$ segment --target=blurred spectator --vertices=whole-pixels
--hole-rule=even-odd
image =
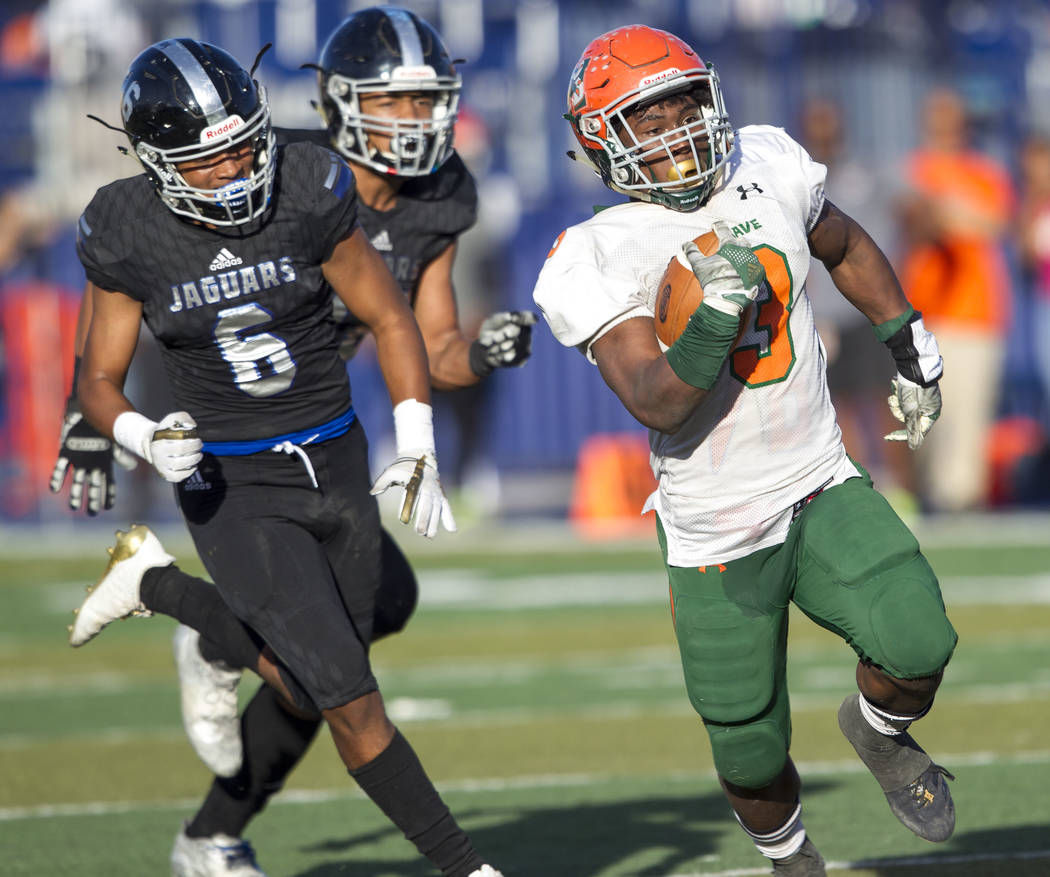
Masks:
[[[47,71],[51,84],[37,104],[32,118],[35,162],[33,178],[0,196],[0,274],[11,267],[25,251],[45,244],[61,231],[71,227],[98,187],[113,179],[138,173],[134,161],[120,155],[116,146],[124,141],[87,116],[89,112],[116,124],[119,109],[109,91],[101,88],[123,74],[131,55],[127,47],[141,44],[144,38],[138,14],[117,0],[52,0],[32,13],[20,16],[11,23],[3,45],[6,64]]]
[[[838,291],[822,263],[813,259],[805,287],[813,306],[814,317],[828,357],[828,383],[847,451],[870,471],[879,488],[901,512],[911,496],[907,491],[910,470],[906,462],[897,464],[899,455],[910,453],[903,444],[887,445],[882,437],[897,426],[885,402],[895,368],[885,346],[877,341],[867,318]],[[829,200],[860,223],[883,250],[889,252],[892,226],[888,189],[881,174],[849,153],[841,109],[835,102],[822,96],[807,100],[802,107],[800,140],[813,159],[827,166],[826,194]]]
[[[34,103],[31,122],[33,169],[31,177],[0,193],[0,309],[4,325],[19,325],[8,311],[23,304],[12,293],[12,278],[27,272],[31,275],[30,289],[58,289],[64,310],[79,303],[83,273],[78,264],[71,270],[76,286],[56,283],[68,263],[76,263],[71,237],[79,216],[99,186],[142,171],[136,160],[120,153],[127,139],[88,117],[89,112],[114,125],[120,123],[120,107],[112,92],[112,82],[122,79],[136,47],[146,42],[145,25],[136,7],[121,0],[49,0],[11,20],[0,37],[0,58],[5,70],[33,70],[47,75],[48,85]],[[0,439],[12,447],[57,448],[63,401],[70,388],[71,369],[58,363],[43,373],[37,363],[55,359],[55,346],[41,334],[17,347],[18,362],[12,361],[11,345],[0,384],[9,385],[24,373],[36,376],[32,396],[51,409],[48,418],[7,417]],[[128,381],[129,391],[150,417],[171,409],[158,351],[150,333],[144,330]],[[144,466],[120,477],[127,480],[118,491],[121,513],[130,518],[171,518],[170,493]],[[21,468],[38,498],[48,498],[46,465],[23,462]],[[64,504],[48,501],[52,509],[65,513]]]
[[[1006,170],[990,157],[975,150],[970,143],[970,121],[961,97],[942,87],[928,93],[921,111],[921,146],[907,158],[905,174],[909,190],[899,203],[903,252],[900,275],[907,295],[937,337],[946,368],[940,384],[944,402],[940,420],[916,455],[922,498],[932,511],[959,511],[980,507],[986,498],[988,476],[986,441],[996,410],[1010,306],[1010,279],[1002,247],[1004,233],[1011,219],[1015,196]]]
[[[1033,340],[1034,357],[1043,389],[1044,411],[1050,411],[1050,342],[1050,287],[1050,136],[1040,134],[1029,137],[1023,144],[1020,161],[1021,185],[1019,219],[1019,241],[1025,280],[1032,297],[1032,315],[1031,336]]]

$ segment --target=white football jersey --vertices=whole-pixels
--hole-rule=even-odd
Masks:
[[[650,430],[651,465],[660,485],[643,510],[656,509],[667,535],[668,563],[677,566],[705,566],[738,558],[784,540],[796,504],[812,493],[860,474],[846,455],[825,380],[825,357],[804,287],[810,261],[807,237],[823,208],[825,169],[780,128],[752,125],[739,130],[723,179],[708,202],[696,212],[683,213],[645,202],[630,202],[606,209],[561,234],[538,277],[533,296],[556,337],[563,345],[576,347],[592,360],[592,344],[625,319],[652,316],[657,285],[667,264],[684,242],[709,230],[717,219],[726,222],[738,238],[744,237],[766,268],[768,284],[744,316],[745,328],[703,403],[674,436]]]

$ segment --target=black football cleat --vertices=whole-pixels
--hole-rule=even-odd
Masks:
[[[807,835],[806,840],[799,850],[787,858],[773,860],[773,874],[777,877],[825,877],[826,873],[824,860]]]
[[[895,816],[916,835],[932,842],[942,842],[951,837],[955,826],[955,811],[947,780],[956,778],[941,766],[934,764],[928,755],[905,730],[894,736],[884,735],[872,728],[861,712],[859,701],[861,694],[852,694],[843,701],[838,713],[838,722],[842,732],[879,783]]]

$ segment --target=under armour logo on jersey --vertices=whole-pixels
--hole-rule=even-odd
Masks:
[[[746,200],[748,192],[752,191],[756,191],[759,193],[763,193],[763,189],[759,187],[757,183],[751,183],[746,187],[741,185],[736,188],[737,191],[741,193],[741,200]]]
[[[376,250],[388,252],[393,250],[393,245],[388,232],[385,228],[377,234],[371,241],[372,245]]]
[[[243,260],[224,247],[219,252],[209,266],[209,270],[216,271],[225,269],[242,264]]]

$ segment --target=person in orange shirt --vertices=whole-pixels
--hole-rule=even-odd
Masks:
[[[1044,405],[1050,406],[1050,346],[1042,342],[1050,337],[1050,136],[1037,132],[1027,137],[1022,146],[1020,157],[1020,172],[1021,186],[1018,225],[1018,239],[1027,294],[1031,297],[1031,333],[1035,363],[1042,386]]]
[[[993,159],[970,146],[969,120],[961,97],[944,88],[932,90],[924,101],[922,116],[922,145],[907,158],[906,177],[910,189],[899,205],[904,250],[900,274],[905,293],[937,337],[945,363],[945,376],[941,383],[943,406],[940,426],[915,457],[923,501],[933,511],[959,511],[981,507],[987,488],[986,438],[995,414],[1002,368],[1004,342],[1010,318],[1010,279],[1001,245],[1014,209],[1015,195],[1007,171]]]

